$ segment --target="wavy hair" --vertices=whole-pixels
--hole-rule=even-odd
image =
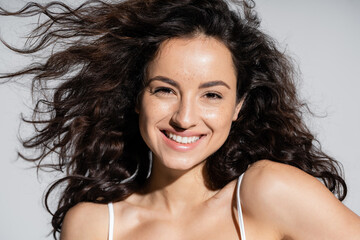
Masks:
[[[33,95],[39,90],[47,97],[39,97],[31,119],[23,119],[35,126],[35,134],[30,138],[23,140],[24,148],[39,149],[38,156],[19,155],[25,159],[36,163],[39,168],[48,167],[65,172],[66,176],[52,184],[45,196],[46,207],[51,214],[48,203],[50,193],[59,186],[63,187],[57,209],[53,214],[52,222],[54,238],[60,231],[65,214],[72,207],[82,201],[105,203],[124,199],[144,186],[149,168],[148,148],[139,134],[138,116],[134,111],[139,95],[144,87],[146,66],[153,59],[162,43],[171,38],[192,37],[200,34],[218,39],[226,45],[231,52],[237,73],[237,97],[244,102],[237,121],[232,124],[229,137],[220,149],[207,159],[205,166],[209,188],[219,189],[243,173],[250,164],[262,159],[266,159],[294,166],[322,180],[328,189],[341,200],[345,199],[347,188],[341,174],[340,164],[322,151],[319,144],[303,122],[302,115],[307,106],[297,96],[295,85],[296,76],[292,62],[277,46],[275,41],[260,30],[260,21],[256,14],[253,1],[235,1],[231,3],[220,0],[134,0],[106,2],[98,0],[91,0],[74,9],[60,2],[52,2],[45,5],[30,2],[19,11],[10,12],[0,8],[0,15],[13,15],[23,17],[42,15],[48,17],[34,29],[28,37],[28,45],[19,49],[2,42],[16,52],[27,54],[38,53],[55,46],[55,50],[42,62],[35,63],[20,71],[1,76],[5,78],[31,75]],[[45,159],[54,153],[57,158],[56,162],[46,163]]]

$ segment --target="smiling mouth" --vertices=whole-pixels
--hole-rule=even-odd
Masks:
[[[184,137],[174,134],[170,132],[164,131],[162,131],[166,137],[178,143],[185,144],[191,144],[197,142],[202,136],[203,135],[198,136],[194,136]]]

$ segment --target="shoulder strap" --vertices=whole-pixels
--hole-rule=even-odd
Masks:
[[[114,214],[113,205],[111,201],[109,204],[108,202],[109,218],[109,223],[108,240],[113,240],[113,236],[114,224]]]
[[[245,230],[243,218],[241,205],[240,198],[240,187],[241,183],[244,173],[240,176],[239,176],[236,188],[236,196],[237,204],[238,220],[238,224],[239,224],[241,240],[246,240],[245,234]]]

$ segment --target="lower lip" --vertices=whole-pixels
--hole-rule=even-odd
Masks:
[[[177,151],[184,152],[189,151],[193,149],[203,140],[204,136],[200,137],[200,139],[192,143],[185,144],[176,142],[170,139],[162,132],[161,131],[162,137],[163,139],[168,146],[173,149]]]

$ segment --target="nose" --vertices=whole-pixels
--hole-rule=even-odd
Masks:
[[[198,110],[197,112],[195,101],[194,101],[190,99],[183,99],[176,105],[176,109],[173,113],[171,120],[171,125],[172,125],[177,128],[184,129],[188,129],[197,125],[199,117],[198,114]]]

